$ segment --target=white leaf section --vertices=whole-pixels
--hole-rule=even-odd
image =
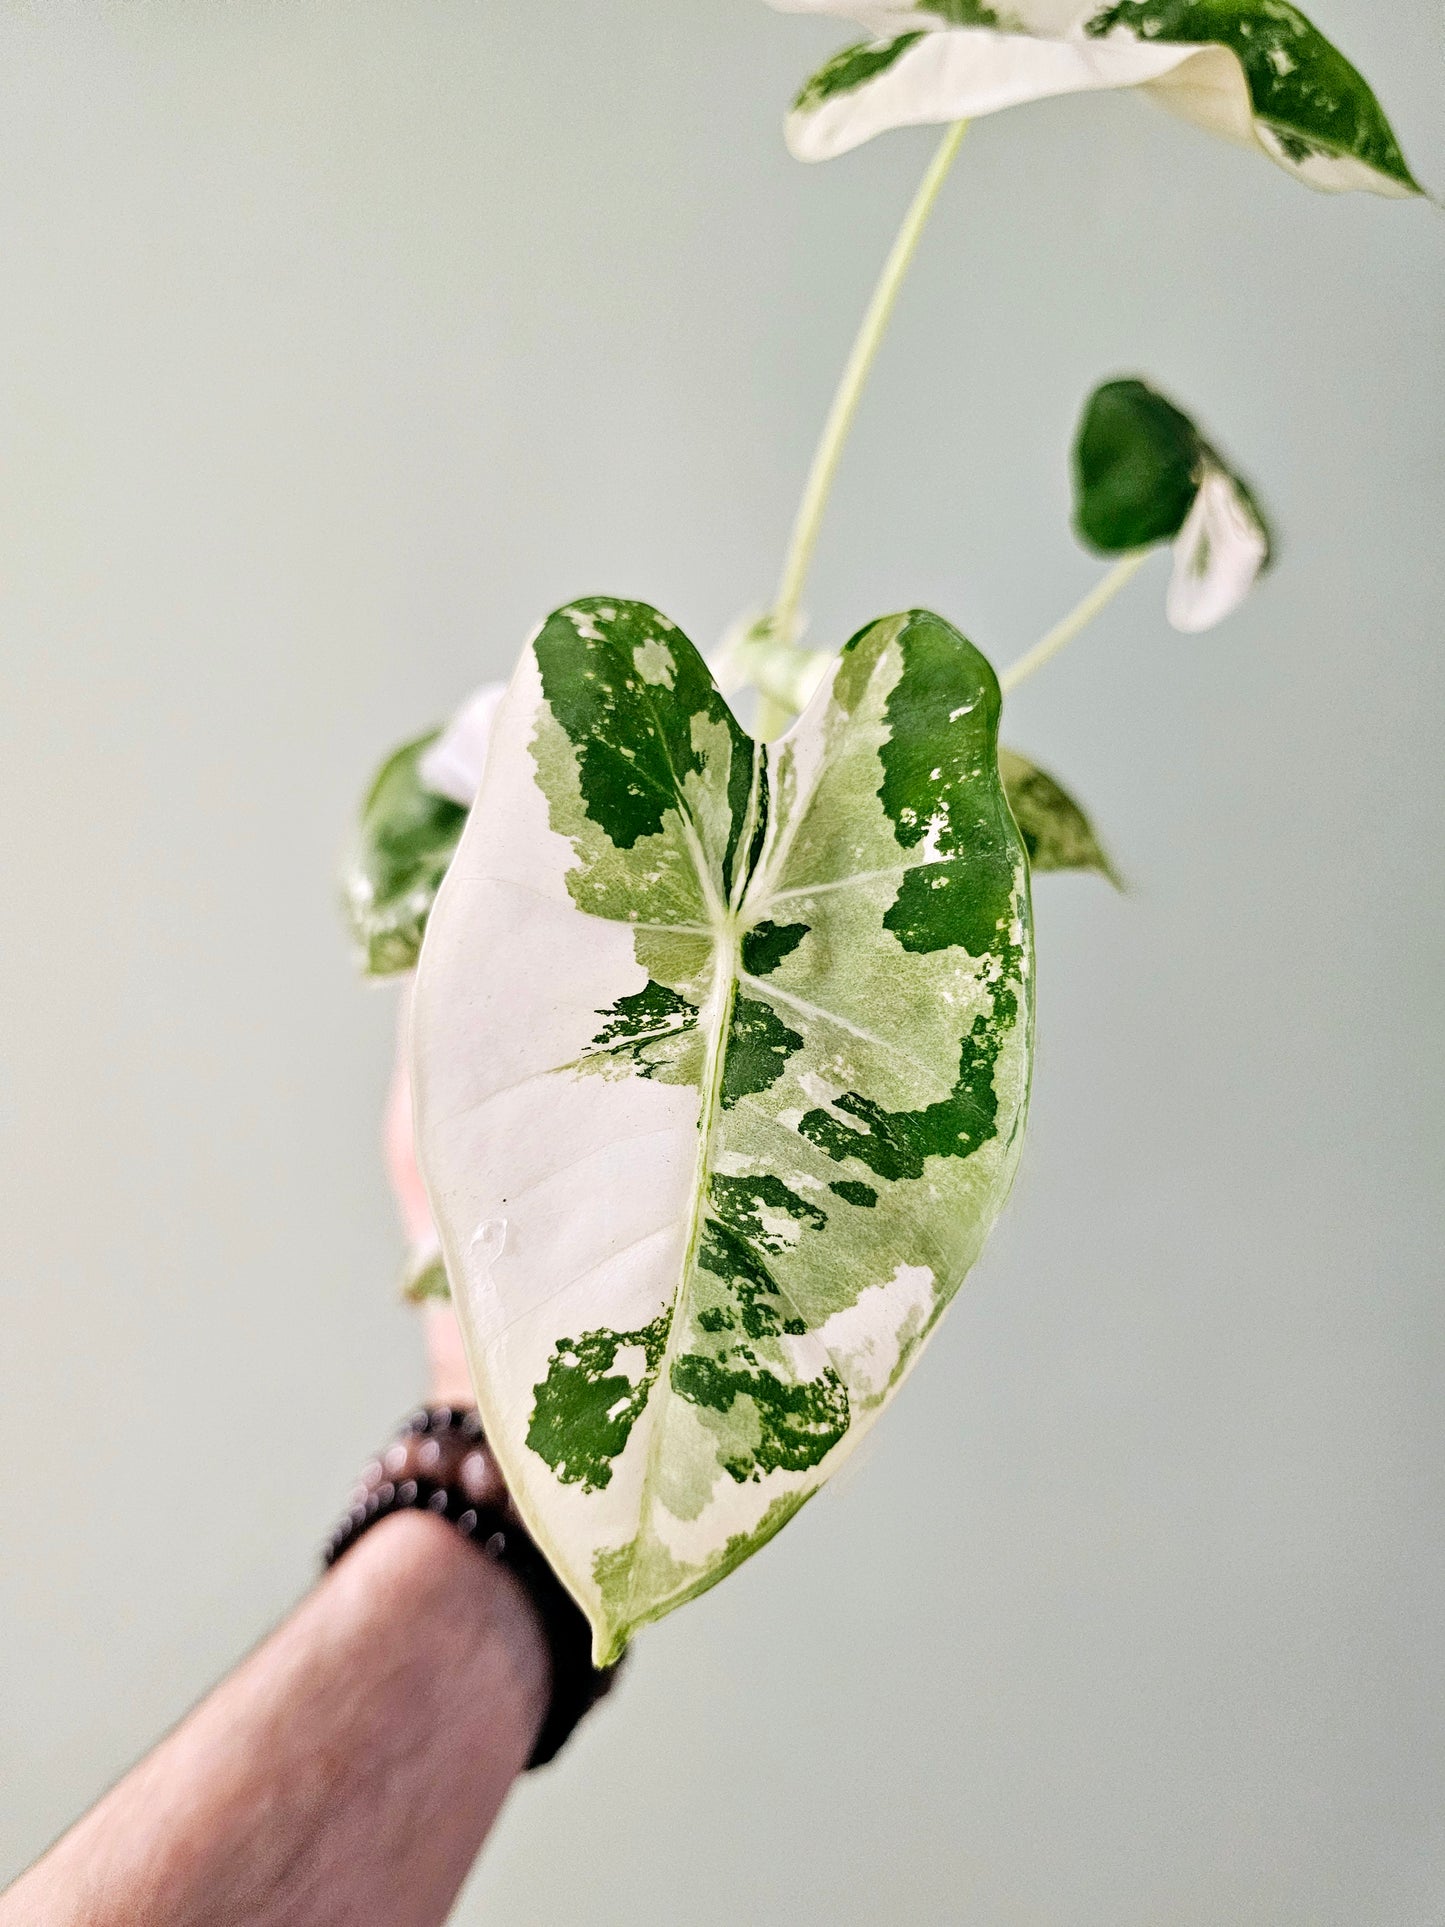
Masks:
[[[1190,513],[1173,545],[1174,563],[1166,604],[1167,619],[1176,630],[1190,634],[1206,632],[1230,616],[1248,596],[1270,556],[1269,540],[1254,510],[1229,473],[1212,466],[1205,473]]]
[[[423,756],[418,767],[419,780],[431,792],[469,808],[480,786],[493,724],[506,689],[505,683],[495,682],[481,686],[464,704]]]
[[[976,119],[1045,98],[1139,86],[1158,80],[1198,55],[1200,49],[1082,40],[1043,40],[984,29],[958,29],[925,34],[872,82],[788,117],[788,144],[795,157],[810,162],[834,158],[893,128]]]

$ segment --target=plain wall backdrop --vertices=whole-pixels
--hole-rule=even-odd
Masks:
[[[639,1640],[628,1683],[555,1768],[520,1788],[459,1911],[462,1922],[1145,1927],[1437,1927],[1445,1917],[1445,1330],[1441,1273],[1445,217],[1429,205],[1326,198],[1128,97],[1020,109],[973,129],[934,221],[848,453],[808,602],[821,641],[907,603],[939,607],[1001,663],[1033,641],[1099,573],[1069,537],[1066,448],[1083,395],[1107,374],[1145,372],[1193,406],[1272,504],[1284,537],[1278,571],[1227,628],[1187,641],[1163,626],[1164,563],[1010,706],[1007,734],[1085,798],[1134,888],[1039,880],[1040,1047],[1024,1176],[982,1264],[864,1459],[737,1577]],[[779,129],[790,92],[847,30],[740,0],[132,0],[103,7],[34,1],[0,17],[0,1263],[0,1874],[12,1874],[257,1638],[303,1588],[348,1481],[421,1384],[377,1143],[394,1003],[353,978],[333,881],[358,796],[381,753],[510,665],[535,620],[575,593],[644,596],[705,645],[770,592],[808,454],[860,308],[934,136],[903,132],[819,169],[789,159]],[[1371,77],[1423,179],[1445,189],[1441,14],[1435,0],[1316,0],[1315,17]]]

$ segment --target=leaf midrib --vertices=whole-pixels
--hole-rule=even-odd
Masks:
[[[714,984],[698,1028],[708,1035],[707,1014],[717,1012],[716,1028],[709,1037],[698,1126],[699,1142],[693,1177],[691,1222],[671,1307],[667,1336],[652,1395],[659,1400],[649,1437],[639,1493],[639,1512],[636,1544],[639,1554],[652,1518],[657,1461],[666,1425],[671,1370],[678,1350],[683,1298],[696,1262],[706,1204],[707,1182],[719,1112],[731,1016],[738,985],[741,943],[740,919],[730,910],[720,917],[714,928]],[[634,1556],[629,1573],[627,1600],[627,1625],[634,1624],[639,1557]]]
[[[699,1016],[698,1030],[709,1039],[701,1090],[698,1151],[693,1176],[691,1222],[670,1311],[668,1331],[651,1398],[660,1399],[648,1441],[639,1494],[638,1528],[634,1543],[639,1551],[651,1522],[658,1454],[666,1425],[671,1370],[678,1350],[683,1300],[696,1265],[707,1202],[708,1182],[719,1115],[732,1013],[741,972],[742,904],[753,875],[740,866],[733,885],[733,902],[725,904],[717,890],[681,785],[675,794],[678,815],[703,898],[711,913],[714,981],[708,1003]],[[766,766],[766,748],[755,744],[750,794],[739,849],[746,848],[753,838]],[[628,1574],[627,1625],[635,1624],[638,1559],[635,1555]],[[716,1029],[709,1034],[709,1013],[716,1013]]]

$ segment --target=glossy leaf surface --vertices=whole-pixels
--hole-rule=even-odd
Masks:
[[[877,621],[846,646],[794,729],[764,750],[739,728],[698,653],[671,623],[644,605],[590,600],[553,615],[524,656],[496,723],[481,793],[433,914],[416,983],[412,1048],[418,1148],[488,1431],[527,1522],[593,1621],[598,1657],[613,1658],[632,1631],[712,1584],[767,1540],[824,1481],[887,1402],[973,1262],[1009,1188],[1020,1148],[1030,1068],[1032,958],[1027,859],[997,774],[998,683],[984,658],[940,618],[917,612]]]
[[[835,0],[772,0],[781,10],[833,14],[863,26],[874,37],[837,54],[802,88],[789,121],[789,143],[801,159],[828,159],[890,128],[974,118],[1051,95],[1141,87],[1163,107],[1226,139],[1255,146],[1308,185],[1328,191],[1363,189],[1391,196],[1420,192],[1374,93],[1349,61],[1288,0],[1085,0],[1017,0],[993,6],[982,0],[933,0],[927,5],[847,5]]]

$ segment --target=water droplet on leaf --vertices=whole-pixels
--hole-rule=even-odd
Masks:
[[[501,1254],[504,1248],[508,1229],[508,1221],[504,1218],[495,1218],[482,1221],[473,1232],[469,1245],[469,1252],[474,1254],[485,1264],[493,1263]]]

